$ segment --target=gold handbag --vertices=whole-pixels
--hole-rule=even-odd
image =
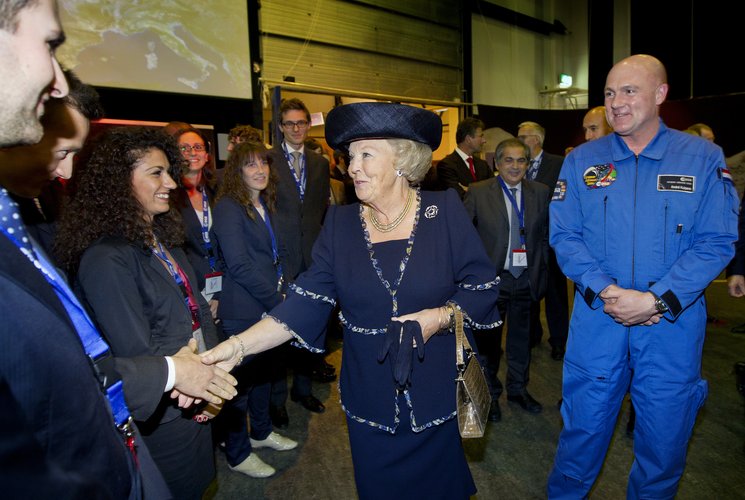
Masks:
[[[456,380],[456,403],[459,431],[462,438],[478,438],[484,435],[489,410],[491,403],[491,398],[486,379],[477,357],[464,332],[462,312],[458,308],[454,308],[455,331],[456,337],[456,366],[458,373]],[[464,349],[467,357],[464,362]]]

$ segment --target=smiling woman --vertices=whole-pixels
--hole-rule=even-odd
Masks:
[[[204,414],[193,406],[195,398],[217,404],[235,394],[233,377],[222,371],[205,367],[194,353],[198,345],[203,349],[216,343],[217,338],[209,307],[197,288],[194,272],[180,247],[184,237],[179,212],[170,206],[169,200],[184,161],[175,141],[161,130],[140,127],[110,129],[95,146],[80,173],[70,206],[61,224],[57,245],[61,260],[75,280],[115,357],[115,365],[124,380],[125,396],[152,455],[175,498],[199,499],[214,475],[211,429],[202,423]]]

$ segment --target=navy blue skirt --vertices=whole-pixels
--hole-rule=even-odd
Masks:
[[[433,499],[453,500],[467,499],[477,491],[467,463],[455,418],[417,433],[411,429],[409,408],[401,395],[399,399],[400,420],[395,435],[347,417],[347,422],[357,490],[360,500]]]

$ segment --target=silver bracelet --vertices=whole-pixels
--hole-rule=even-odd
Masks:
[[[240,337],[232,334],[230,338],[233,338],[237,340],[239,344],[240,348],[240,355],[238,360],[236,364],[236,366],[241,364],[243,362],[245,354],[245,350],[244,345],[241,338]]]

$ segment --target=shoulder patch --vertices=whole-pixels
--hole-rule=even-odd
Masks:
[[[605,188],[611,185],[616,179],[617,175],[617,171],[612,164],[604,164],[594,165],[586,169],[583,174],[583,178],[584,182],[589,189]]]
[[[734,181],[728,167],[724,167],[718,168],[718,173],[719,177],[730,182],[730,183],[734,184]]]
[[[562,201],[566,198],[567,182],[565,179],[558,179],[555,186],[551,201]]]

